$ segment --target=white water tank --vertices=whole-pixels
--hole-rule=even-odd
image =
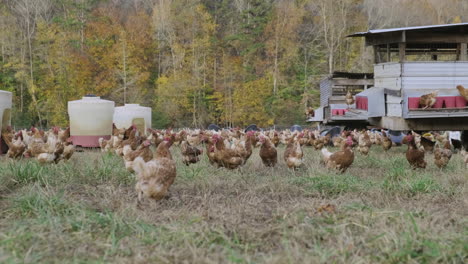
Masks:
[[[5,127],[9,126],[11,123],[11,118],[12,98],[12,93],[7,91],[1,90],[0,91],[0,131]]]
[[[152,111],[150,107],[144,107],[137,104],[125,104],[124,106],[116,107],[113,118],[115,126],[119,129],[124,128],[126,129],[133,125],[135,125],[140,133],[146,134],[147,128],[151,128],[151,119]]]
[[[99,97],[92,95],[86,95],[81,100],[71,101],[68,102],[68,112],[70,120],[70,131],[71,139],[74,145],[85,147],[99,147],[99,138],[109,139],[112,133],[113,116],[115,103],[112,101],[104,100]]]
[[[0,132],[5,128],[10,125],[11,125],[11,121],[12,99],[12,93],[7,91],[0,90]],[[0,136],[0,154],[4,154],[7,150],[7,145],[2,142],[2,138]]]

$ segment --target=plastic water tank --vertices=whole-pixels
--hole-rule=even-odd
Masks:
[[[0,131],[11,124],[11,118],[12,98],[12,93],[7,91],[0,90]],[[6,153],[7,149],[7,147],[0,137],[0,154],[5,153]]]
[[[0,90],[0,131],[5,127],[10,125],[11,119],[12,98],[12,93],[7,91]]]
[[[99,97],[92,95],[86,95],[81,100],[71,101],[68,102],[68,112],[70,119],[70,131],[71,139],[74,145],[85,147],[99,147],[99,138],[109,139],[112,133],[113,116],[115,103],[112,101],[104,100]]]
[[[124,128],[128,128],[133,125],[135,125],[140,133],[145,134],[147,130],[147,128],[151,128],[151,121],[152,111],[150,107],[144,107],[137,104],[125,104],[124,106],[116,107],[113,118],[115,126],[119,129]]]

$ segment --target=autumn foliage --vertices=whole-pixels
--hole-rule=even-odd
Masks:
[[[288,126],[294,123],[302,123],[304,108],[319,106],[317,84],[322,78],[334,70],[351,71],[372,71],[371,51],[365,48],[361,39],[346,39],[347,34],[372,28],[430,24],[454,23],[463,21],[468,7],[464,1],[401,0],[397,1],[371,0],[238,0],[234,1],[182,0],[113,0],[4,0],[0,4],[0,89],[14,92],[14,125],[26,128],[32,124],[42,126],[67,125],[67,101],[78,99],[85,94],[95,94],[114,101],[119,105],[126,103],[140,103],[153,108],[154,124],[159,127],[203,127],[210,123],[216,123],[222,126],[242,126],[254,123],[260,126]]]

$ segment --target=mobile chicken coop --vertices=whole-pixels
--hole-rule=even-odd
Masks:
[[[368,113],[365,108],[367,104],[362,97],[356,97],[357,94],[365,92],[374,85],[373,74],[369,73],[335,72],[320,81],[320,107],[314,111],[315,113],[314,117],[308,120],[310,122],[320,122],[329,125],[364,125],[368,123]],[[345,101],[345,97],[348,91],[356,98],[355,103],[349,107],[348,106]]]
[[[356,111],[362,122],[366,118],[369,124],[393,130],[468,130],[468,113],[467,102],[455,87],[461,85],[468,89],[468,57],[467,53],[468,35],[468,22],[459,24],[437,25],[376,30],[372,30],[353,34],[347,37],[365,37],[365,45],[374,47],[374,86],[356,94]],[[419,105],[419,98],[423,95],[438,90],[436,103],[432,108],[422,109]],[[323,116],[318,115],[309,121],[324,122],[330,120],[339,121],[335,118],[327,118],[325,110]],[[348,111],[342,114],[341,119],[352,119],[355,113]],[[332,100],[322,108],[328,107],[333,110]],[[316,112],[320,113],[320,107]]]

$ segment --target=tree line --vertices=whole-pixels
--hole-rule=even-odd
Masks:
[[[370,29],[433,24],[457,23],[467,19],[468,1],[458,0],[198,0],[3,0],[0,5],[0,89],[14,92],[13,122],[16,126],[43,125],[67,126],[67,102],[81,98],[84,94],[93,94],[115,101],[118,106],[127,103],[139,103],[153,108],[153,123],[157,127],[203,127],[210,123],[216,123],[222,126],[243,126],[253,123],[263,126],[288,126],[294,123],[304,123],[304,107],[319,105],[317,84],[323,77],[335,70],[359,72],[372,70],[372,51],[365,47],[361,38],[345,38],[349,34]]]

